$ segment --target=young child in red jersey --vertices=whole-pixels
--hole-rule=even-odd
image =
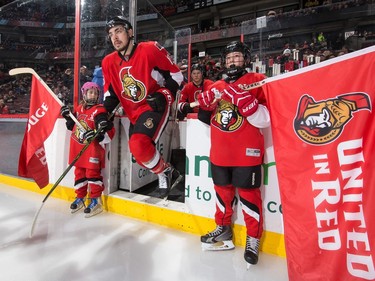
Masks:
[[[72,213],[75,213],[83,207],[85,207],[86,218],[99,214],[103,210],[101,200],[101,196],[104,189],[103,180],[101,173],[101,169],[105,167],[105,144],[110,142],[114,135],[115,131],[112,123],[108,121],[107,112],[102,104],[99,104],[100,86],[93,82],[86,82],[81,89],[83,99],[73,114],[77,119],[81,126],[77,126],[69,115],[70,111],[68,106],[61,107],[61,114],[66,120],[67,129],[72,131],[70,143],[69,163],[71,163],[85,146],[87,142],[91,142],[88,147],[74,165],[75,183],[74,183],[76,198],[70,207]],[[85,205],[85,196],[89,193],[90,202],[88,206]],[[103,131],[93,139],[96,132],[99,128]]]

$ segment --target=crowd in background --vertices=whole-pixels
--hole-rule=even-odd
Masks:
[[[274,52],[269,52],[261,55],[258,51],[252,53],[252,65],[248,68],[252,71],[261,72],[269,76],[276,75],[273,71],[275,65],[280,65],[280,70],[277,74],[290,71],[339,56],[352,51],[350,47],[346,45],[343,34],[334,34],[314,33],[308,38],[290,38],[290,42],[283,42],[280,46],[281,38]],[[12,78],[5,72],[0,72],[0,114],[22,114],[28,112],[30,97],[30,87],[31,79],[30,75],[18,75]],[[73,104],[73,72],[71,66],[62,64],[55,64],[50,66],[31,65],[46,82],[57,96],[66,104]],[[223,69],[220,57],[212,57],[208,54],[201,57],[197,56],[193,57],[190,63],[203,65],[205,77],[214,81],[221,78]],[[35,20],[49,20],[49,14],[57,11],[49,7],[43,7],[36,2],[30,5],[21,6],[12,13],[7,14],[8,18],[16,17],[20,19],[31,19],[25,15],[35,9],[36,13],[30,17]],[[29,42],[19,45],[18,48],[33,48],[40,51],[42,47],[44,52],[53,51],[73,51],[73,46],[68,39],[65,45],[60,42]],[[296,16],[315,14],[325,7],[318,7],[289,12],[284,14],[280,11],[268,11],[267,16],[277,19]],[[363,5],[369,2],[364,0],[353,0],[328,6],[332,12],[350,7]],[[88,65],[80,68],[81,86],[85,82],[90,81],[94,78],[95,66]],[[189,76],[188,69],[187,53],[183,53],[178,62],[187,82]],[[178,1],[170,1],[170,5],[164,4],[157,7],[160,11],[170,9],[170,6],[179,7],[190,3]],[[375,39],[373,30],[364,30],[354,35],[370,39]],[[3,40],[0,49],[14,48],[14,42]],[[228,19],[223,22],[222,27],[239,24]],[[144,8],[144,13],[151,12]],[[332,1],[326,1],[328,5]],[[8,65],[9,69],[13,67]]]
[[[0,100],[2,100],[0,108],[0,114],[27,114],[29,110],[31,87],[31,74],[21,74],[11,77],[4,73],[0,73]],[[73,102],[74,78],[73,71],[70,67],[65,68],[64,65],[57,64],[49,67],[37,66],[34,69],[46,83],[49,87],[63,103],[71,105]],[[94,80],[94,69],[90,70],[85,66],[80,67],[80,85],[82,85],[86,82]],[[6,111],[2,108],[6,106]]]
[[[336,3],[330,1],[324,1],[324,5],[320,6],[302,9],[293,9],[285,13],[282,8],[269,11],[265,11],[261,14],[251,13],[233,17],[220,19],[219,23],[215,23],[213,19],[205,23],[202,22],[186,27],[191,29],[191,34],[203,33],[240,26],[243,22],[250,21],[255,21],[257,17],[264,15],[274,17],[274,22],[280,22],[285,23],[296,18],[305,18],[316,15],[326,13],[339,13],[345,9],[358,7],[372,3],[372,0],[349,0]],[[0,13],[0,19],[5,19],[21,21],[56,22],[60,21],[64,23],[74,20],[74,10],[68,5],[42,5],[42,2],[33,2],[26,5],[12,6],[12,9],[7,9]],[[70,52],[74,51],[74,35],[72,31],[71,34],[64,33],[64,36],[37,38],[25,38],[25,42],[19,42],[14,39],[5,37],[0,43],[0,49],[13,50],[29,50],[37,52]],[[100,1],[92,1],[87,5],[90,5],[89,13],[86,17],[88,21],[105,21],[109,9],[114,8],[109,5],[102,7],[100,5]],[[194,11],[194,1],[174,1],[172,0],[167,3],[156,5],[154,6],[160,14],[164,16],[170,16],[169,11],[173,8],[175,12],[181,7],[185,6]],[[89,48],[93,50],[104,49],[108,47],[104,38],[97,38],[95,44],[90,44]],[[366,39],[375,37],[375,30],[365,30],[358,35]],[[138,7],[138,15],[156,12],[150,6],[144,7]],[[81,20],[85,21],[84,13]],[[61,19],[59,15],[64,15]]]
[[[280,64],[281,68],[280,73],[290,71],[339,56],[350,52],[345,46],[338,50],[332,50],[326,47],[326,41],[317,41],[315,42],[306,42],[292,44],[286,43],[283,49],[277,54],[273,56],[265,56],[264,60],[260,60],[256,53],[252,55],[252,65],[249,66],[250,71],[263,72],[268,76],[273,76],[272,70],[274,64]],[[27,113],[30,99],[30,87],[31,79],[30,75],[17,75],[14,79],[3,73],[2,78],[0,77],[0,81],[5,81],[0,86],[0,98],[8,107],[9,114],[20,113]],[[71,68],[58,64],[53,66],[44,68],[39,66],[36,71],[55,93],[65,104],[72,104],[73,98],[73,72]],[[200,64],[203,68],[205,77],[213,81],[220,79],[223,69],[221,58],[212,58],[209,54],[202,57],[196,57],[192,59],[192,64]],[[83,65],[80,70],[80,84],[90,81],[94,78],[94,69],[90,69]],[[185,81],[188,81],[188,63],[187,59],[182,59],[178,64],[185,77]],[[298,57],[294,57],[293,53],[298,50]],[[264,65],[263,69],[258,65]]]

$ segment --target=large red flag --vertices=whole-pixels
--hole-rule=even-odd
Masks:
[[[33,75],[32,82],[30,107],[29,116],[21,149],[19,161],[18,175],[24,177],[33,178],[40,188],[45,187],[49,182],[49,174],[44,147],[44,143],[51,133],[54,127],[54,125],[60,113],[61,106],[51,95],[45,87],[41,84],[37,78]]]
[[[264,87],[270,108],[274,148],[282,204],[285,240],[289,279],[293,281],[356,280],[375,280],[375,224],[373,223],[375,210],[375,118],[372,107],[375,99],[375,46],[276,77],[268,78]]]

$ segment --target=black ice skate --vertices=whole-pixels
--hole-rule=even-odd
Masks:
[[[71,213],[75,213],[76,212],[82,208],[85,207],[84,198],[76,198],[70,206],[71,212]]]
[[[250,237],[252,236],[247,236],[246,241],[246,245],[245,249],[244,258],[248,264],[247,265],[247,269],[249,269],[251,265],[253,265],[257,264],[258,260],[259,252],[260,241],[258,238]]]
[[[159,198],[167,199],[172,189],[177,186],[180,181],[181,183],[181,181],[183,177],[178,170],[173,167],[173,166],[169,165],[162,173],[158,174],[159,184]]]
[[[202,248],[204,250],[229,250],[234,248],[235,247],[232,240],[233,236],[231,226],[225,226],[217,225],[216,229],[209,233],[203,236],[201,236]]]
[[[91,198],[91,203],[87,206],[89,207],[85,208],[84,213],[86,214],[85,217],[86,218],[92,217],[93,216],[102,212],[103,210],[100,198]]]

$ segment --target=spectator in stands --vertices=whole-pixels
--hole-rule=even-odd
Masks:
[[[9,109],[7,105],[5,103],[4,99],[0,99],[0,114],[9,114]]]
[[[323,32],[320,32],[317,38],[319,44],[323,46],[326,42],[325,36],[324,36]]]
[[[74,84],[74,79],[73,72],[71,68],[67,68],[64,73],[62,77],[63,82],[64,86],[68,89],[69,93],[66,95],[69,102],[70,102],[73,100]]]
[[[80,85],[82,85],[87,82],[90,82],[92,79],[89,74],[87,67],[84,64],[82,67],[81,65],[80,72]]]
[[[216,62],[214,69],[214,78],[213,80],[215,81],[220,80],[224,77],[222,77],[225,71],[222,66],[222,64],[219,60],[218,62]]]
[[[283,53],[280,58],[280,62],[282,66],[282,72],[289,71],[295,70],[294,69],[294,65],[293,56],[290,49],[289,48],[285,48],[287,49],[284,49]]]
[[[103,93],[103,82],[104,84],[103,77],[102,68],[100,67],[96,67],[94,70],[93,75],[92,82],[94,82],[99,85],[100,88]]]
[[[188,82],[188,76],[187,78],[188,72],[187,74],[188,70],[188,66],[187,63],[188,63],[186,59],[183,59],[181,62],[177,63],[178,68],[179,67],[184,79],[182,83],[185,84]]]

